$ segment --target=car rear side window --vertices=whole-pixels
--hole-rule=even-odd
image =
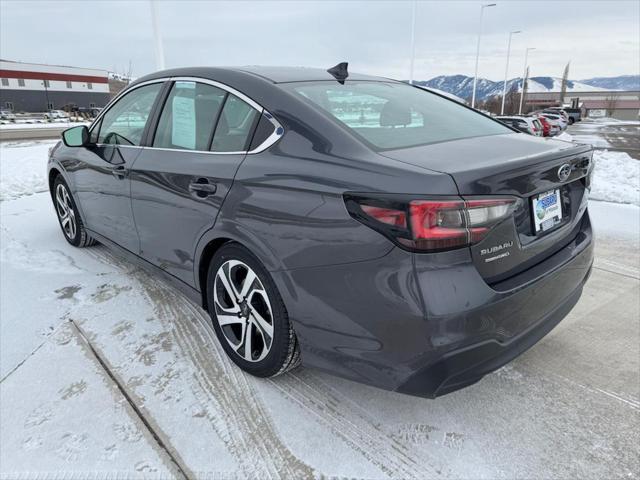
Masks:
[[[343,85],[327,81],[291,83],[283,86],[326,112],[334,119],[375,149],[382,150],[404,148],[452,140],[491,135],[513,133],[509,129],[501,124],[457,103],[422,89],[401,83],[381,82],[347,82]]]
[[[263,113],[260,118],[252,138],[251,143],[248,149],[251,151],[257,148],[261,145],[273,134],[276,127],[269,119],[267,115]]]
[[[140,144],[146,123],[157,96],[162,87],[162,83],[156,83],[137,88],[126,94],[120,99],[106,112],[97,128],[99,128],[98,143],[130,145],[136,146]]]
[[[239,98],[229,93],[217,124],[211,147],[211,151],[216,152],[239,152],[248,150],[250,140],[260,114],[261,113]]]
[[[153,143],[153,147],[204,151],[208,150],[214,128],[227,94],[224,90],[202,83],[187,81],[178,81],[173,86],[164,106],[156,131]]]

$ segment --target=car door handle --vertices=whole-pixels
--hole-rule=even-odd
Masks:
[[[127,174],[127,171],[125,167],[121,165],[117,166],[109,167],[109,168],[112,174],[117,178],[123,179]]]
[[[203,198],[209,195],[214,194],[217,190],[217,185],[209,182],[207,178],[198,178],[190,183],[188,187],[190,192],[195,193],[199,197]]]

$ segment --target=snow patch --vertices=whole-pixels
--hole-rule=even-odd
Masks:
[[[59,140],[48,140],[44,141],[20,142],[8,142],[0,144],[0,201],[8,200],[35,193],[47,191],[46,171],[49,148],[56,144]]]
[[[604,150],[602,151],[594,151],[595,169],[590,198],[597,200],[601,200],[610,202],[631,204],[640,206],[640,161],[634,159],[625,152],[613,152]]]
[[[569,142],[571,142],[573,141],[573,137],[565,131],[555,137],[554,138],[554,139],[561,140]]]

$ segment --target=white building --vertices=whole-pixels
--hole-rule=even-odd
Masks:
[[[20,112],[41,112],[54,109],[63,109],[71,107],[104,107],[110,99],[109,88],[108,72],[103,70],[25,63],[0,60],[0,108]]]

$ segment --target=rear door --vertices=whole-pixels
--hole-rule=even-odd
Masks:
[[[190,80],[174,81],[155,122],[157,126],[147,138],[147,145],[136,161],[131,174],[132,207],[140,240],[142,257],[189,284],[194,285],[193,267],[195,247],[202,234],[213,226],[220,208],[232,184],[236,172],[246,153],[261,112],[258,106],[213,82]]]

